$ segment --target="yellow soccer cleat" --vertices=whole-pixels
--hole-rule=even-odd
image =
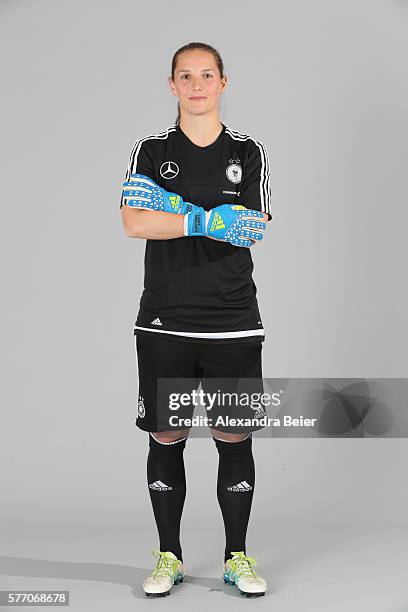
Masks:
[[[226,561],[222,575],[224,582],[232,585],[236,585],[242,594],[248,597],[253,596],[264,596],[267,589],[267,583],[253,568],[257,563],[256,559],[245,555],[243,551],[231,552],[232,558]]]
[[[143,583],[143,588],[146,596],[159,596],[163,597],[169,595],[173,586],[183,582],[185,574],[184,566],[180,560],[170,551],[164,552],[155,549],[153,556],[158,558],[157,564],[155,569],[150,576],[145,579]]]

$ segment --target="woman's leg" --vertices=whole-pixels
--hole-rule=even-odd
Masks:
[[[194,387],[194,379],[198,366],[195,345],[166,339],[152,335],[136,335],[139,383],[139,404],[138,417],[135,424],[141,429],[149,433],[149,451],[147,459],[147,477],[149,492],[160,539],[160,550],[164,552],[171,551],[182,561],[179,537],[181,519],[186,492],[186,487],[183,452],[190,429],[186,428],[169,430],[172,425],[168,418],[175,413],[169,408],[169,398],[165,393],[167,387],[160,385],[160,379],[176,379],[192,378],[192,388],[197,388],[198,380]],[[189,391],[183,385],[180,389],[175,381],[173,391]],[[193,412],[192,408],[186,416],[191,417]]]
[[[189,432],[189,428],[181,431],[155,432],[149,432],[149,450],[147,462],[147,478],[150,496],[160,541],[160,551],[170,551],[183,562],[180,541],[180,526],[186,491],[186,485],[183,453]]]
[[[230,406],[227,399],[225,403],[216,401],[210,413],[214,427],[210,429],[219,454],[219,461],[217,485],[217,495],[224,522],[226,541],[224,560],[231,558],[231,551],[243,551],[246,555],[246,534],[250,516],[255,484],[255,468],[252,450],[252,431],[232,433],[221,429],[235,429],[231,426],[216,425],[219,416],[252,417],[255,411],[250,407]],[[238,392],[249,394],[263,392],[262,377],[262,342],[256,342],[206,347],[200,352],[204,376],[202,380],[203,389],[210,393],[233,393]],[[263,428],[255,425],[251,430]]]
[[[217,487],[217,496],[224,522],[226,541],[224,556],[224,562],[232,557],[232,552],[243,551],[246,555],[246,535],[251,509],[255,483],[255,468],[252,450],[252,434],[230,434],[212,429],[211,431],[219,454],[219,461]]]

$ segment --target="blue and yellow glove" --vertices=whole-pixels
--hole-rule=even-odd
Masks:
[[[182,197],[177,194],[167,191],[158,185],[150,178],[141,174],[130,174],[130,180],[123,183],[123,197],[127,198],[127,205],[131,207],[142,208],[179,214],[185,214],[194,210],[199,210],[199,207],[184,201]]]
[[[249,247],[253,245],[256,240],[261,240],[263,236],[262,231],[266,229],[264,221],[257,221],[249,217],[263,217],[263,212],[249,209],[242,205],[224,204],[207,211],[202,207],[184,201],[180,195],[167,191],[155,183],[151,178],[141,174],[130,174],[130,180],[123,183],[123,197],[127,198],[127,205],[131,207],[148,209],[184,215],[184,236],[205,236],[228,242],[236,246]]]
[[[209,211],[205,211],[202,207],[187,213],[184,218],[184,236],[205,236],[228,242],[236,246],[245,247],[250,247],[256,242],[254,241],[263,239],[263,232],[266,228],[265,222],[252,219],[250,217],[264,217],[261,211],[248,209],[244,206],[238,205],[222,204]]]

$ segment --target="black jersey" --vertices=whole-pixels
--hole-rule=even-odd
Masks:
[[[264,341],[265,335],[256,297],[257,290],[252,277],[253,265],[250,249],[199,236],[191,237],[184,236],[174,239],[146,240],[144,286],[134,330],[134,334],[159,334],[170,339],[187,342],[222,343]],[[177,124],[159,133],[142,138],[136,142],[131,153],[125,180],[129,180],[130,174],[137,173],[148,176],[167,191],[178,194],[186,201],[203,207],[207,211],[221,204],[238,204],[267,213],[271,220],[271,196],[269,162],[266,148],[261,142],[222,125],[222,130],[214,142],[204,147],[195,145]],[[120,207],[127,204],[126,198],[122,195]]]

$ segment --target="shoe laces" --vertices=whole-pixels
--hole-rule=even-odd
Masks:
[[[251,578],[255,579],[258,575],[254,570],[252,566],[257,565],[257,559],[249,556],[245,555],[243,551],[235,552],[231,551],[232,557],[230,561],[232,567],[237,573],[240,577]]]
[[[153,557],[159,558],[155,569],[152,573],[153,578],[167,577],[173,574],[180,563],[181,565],[181,561],[171,556],[171,553],[167,552],[163,552],[158,550],[153,551]]]

